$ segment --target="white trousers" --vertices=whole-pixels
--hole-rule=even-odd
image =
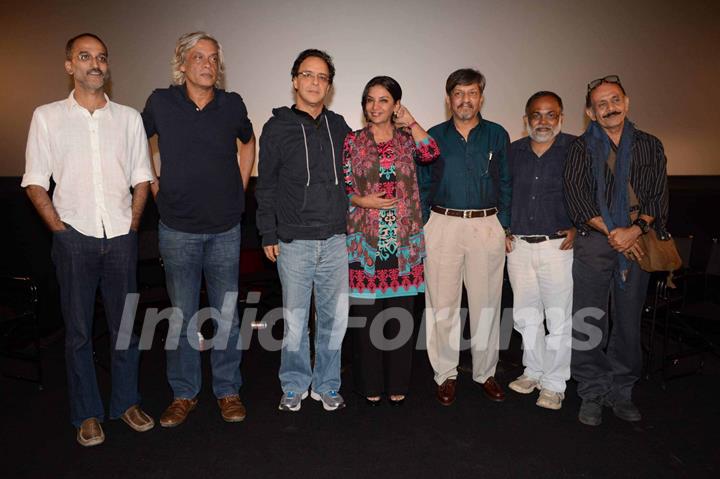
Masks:
[[[516,238],[513,242],[513,251],[507,255],[508,274],[513,291],[514,301],[513,307],[514,327],[522,336],[524,375],[539,380],[541,387],[557,392],[565,392],[566,382],[570,377],[572,318],[572,301],[573,287],[572,272],[573,250],[559,250],[563,239],[550,240],[532,244]],[[546,323],[548,334],[544,334]]]
[[[425,229],[427,257],[425,262],[426,300],[426,333],[428,356],[434,371],[434,381],[441,385],[446,379],[456,377],[462,331],[460,312],[463,281],[467,290],[471,339],[470,344],[473,366],[473,380],[482,383],[495,374],[499,349],[502,286],[505,258],[504,231],[496,215],[482,218],[457,218],[432,212]]]

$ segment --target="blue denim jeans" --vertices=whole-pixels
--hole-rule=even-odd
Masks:
[[[333,236],[325,240],[295,240],[291,242],[279,242],[278,270],[282,286],[284,314],[284,334],[279,375],[283,392],[303,393],[312,385],[312,390],[320,394],[340,389],[341,344],[347,327],[349,301],[348,263],[345,234]],[[315,335],[315,362],[313,371],[310,360],[308,326],[310,299],[314,291],[317,316]]]
[[[181,232],[170,228],[159,222],[159,244],[166,275],[167,290],[173,307],[182,313],[182,321],[176,316],[171,318],[166,347],[168,380],[175,398],[192,399],[200,392],[202,375],[200,353],[198,347],[197,332],[207,315],[202,312],[198,315],[201,283],[204,273],[209,305],[214,311],[212,316],[215,328],[211,358],[214,395],[219,398],[237,394],[241,385],[240,365],[241,351],[237,303],[241,230],[239,224],[227,231],[215,234],[200,234]]]
[[[65,353],[71,420],[76,428],[86,419],[94,417],[103,422],[105,414],[97,383],[93,357],[93,324],[96,293],[100,287],[111,343],[111,361],[112,389],[110,405],[110,418],[118,418],[132,405],[139,404],[138,381],[139,353],[137,336],[131,334],[129,347],[121,351],[116,348],[126,295],[136,291],[137,236],[134,232],[110,239],[103,239],[86,236],[68,226],[66,230],[54,233],[51,253],[60,287],[61,308],[66,330],[65,337]]]

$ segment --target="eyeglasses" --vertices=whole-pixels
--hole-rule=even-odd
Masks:
[[[320,83],[327,83],[330,81],[330,77],[323,73],[316,73],[309,71],[302,71],[297,74],[298,77],[304,80],[316,79]]]
[[[563,114],[555,111],[551,111],[544,114],[539,112],[534,112],[529,115],[529,119],[535,121],[539,121],[544,118],[550,121],[554,121],[558,119]]]
[[[587,91],[590,92],[603,83],[607,83],[622,84],[618,75],[609,75],[602,78],[596,79],[588,83],[587,87]]]
[[[81,52],[77,55],[77,59],[81,62],[85,63],[90,61],[94,58],[96,59],[98,63],[102,63],[104,64],[108,62],[108,58],[107,54],[101,53],[94,57],[91,54],[86,52]]]

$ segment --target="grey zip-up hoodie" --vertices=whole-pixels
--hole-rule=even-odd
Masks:
[[[346,233],[347,196],[345,192],[343,172],[343,145],[346,134],[351,131],[342,116],[325,109],[315,123],[306,115],[298,114],[286,106],[273,110],[273,115],[264,126],[261,134],[256,192],[258,205],[256,220],[263,246],[278,244],[278,240],[289,241],[296,239],[326,239],[336,234]]]

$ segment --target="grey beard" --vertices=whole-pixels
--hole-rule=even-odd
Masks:
[[[526,124],[526,130],[530,138],[534,141],[538,143],[546,143],[552,140],[560,133],[562,124],[559,121],[558,125],[549,132],[545,133],[545,132],[541,133],[537,132],[531,128],[529,124]]]

